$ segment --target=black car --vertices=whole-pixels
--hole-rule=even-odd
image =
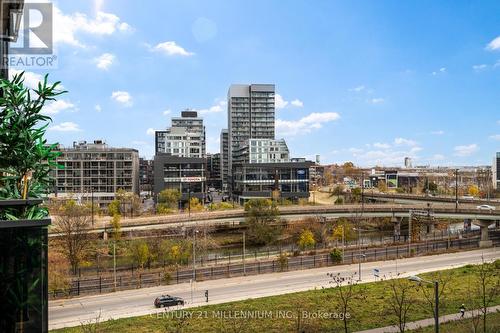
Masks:
[[[163,295],[161,296],[156,298],[154,302],[155,307],[159,308],[163,306],[168,307],[178,305],[184,305],[184,300],[181,298],[168,295]]]

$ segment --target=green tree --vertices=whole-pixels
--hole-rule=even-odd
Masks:
[[[355,188],[354,187],[351,191],[351,194],[352,202],[360,202],[361,200],[362,189],[359,187]]]
[[[157,209],[160,214],[162,212],[160,211],[166,212],[170,212],[178,208],[178,204],[180,199],[181,199],[181,192],[177,189],[163,189],[158,195],[158,200]]]
[[[279,211],[275,202],[268,199],[251,199],[245,203],[245,210],[248,239],[250,243],[268,245],[275,242],[279,235],[279,230],[271,224],[277,222],[279,215]]]
[[[119,204],[119,209],[122,214],[130,214],[131,216],[138,215],[142,214],[142,200],[137,194],[130,192],[125,191],[125,189],[119,188],[115,195],[116,200],[118,200]]]
[[[135,263],[142,269],[143,269],[145,264],[147,263],[150,258],[150,252],[148,244],[143,240],[135,240],[130,242],[129,247],[129,251],[130,255]]]
[[[305,250],[305,249],[313,247],[316,243],[313,233],[308,229],[306,229],[301,232],[297,245],[298,245],[300,249]]]
[[[333,228],[332,235],[332,239],[337,241],[341,241],[343,236],[345,241],[350,241],[356,239],[356,235],[353,224],[348,220],[345,218],[339,218],[336,222]]]
[[[113,202],[112,200],[108,206],[108,212],[110,216],[120,215],[121,214],[120,207],[120,202],[118,199],[114,199]]]
[[[330,257],[333,263],[340,263],[342,260],[342,251],[340,249],[336,248],[334,248],[330,253]]]
[[[111,218],[112,234],[113,240],[116,241],[120,240],[121,236],[121,222],[120,224],[121,219],[121,215],[117,214],[116,214]]]

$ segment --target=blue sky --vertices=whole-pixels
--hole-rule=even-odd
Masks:
[[[55,2],[55,37],[59,68],[49,71],[52,80],[61,80],[69,93],[48,109],[54,121],[48,135],[50,140],[69,145],[75,140],[105,139],[110,145],[139,148],[141,156],[151,157],[154,149],[152,130],[170,126],[170,117],[187,107],[200,110],[207,126],[208,152],[218,152],[220,129],[227,127],[226,95],[230,83],[275,83],[277,92],[277,137],[286,139],[293,156],[310,157],[320,153],[323,163],[338,163],[350,160],[361,166],[384,165],[402,165],[404,156],[414,157],[414,164],[449,165],[491,164],[494,153],[500,149],[500,1],[285,1],[273,0],[233,1],[67,0]],[[27,73],[30,83],[36,80],[41,71]]]

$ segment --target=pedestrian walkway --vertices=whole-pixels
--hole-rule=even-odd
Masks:
[[[434,317],[407,323],[405,330],[414,330],[420,328],[434,325]],[[389,326],[367,330],[356,332],[359,333],[388,333],[399,332],[399,328],[396,326]],[[460,314],[457,309],[457,313],[441,316],[440,315],[439,320],[440,324],[461,319]],[[488,313],[500,311],[500,305],[496,305],[498,306],[488,307]],[[464,317],[464,318],[471,318],[473,314],[477,314],[477,310],[473,311],[466,311]]]

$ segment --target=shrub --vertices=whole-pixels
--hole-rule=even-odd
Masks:
[[[342,251],[340,249],[336,248],[330,252],[330,257],[332,262],[335,263],[340,263],[342,260]]]
[[[280,268],[280,271],[283,271],[288,268],[288,258],[286,254],[285,253],[281,253],[283,254],[280,254],[277,260]]]

